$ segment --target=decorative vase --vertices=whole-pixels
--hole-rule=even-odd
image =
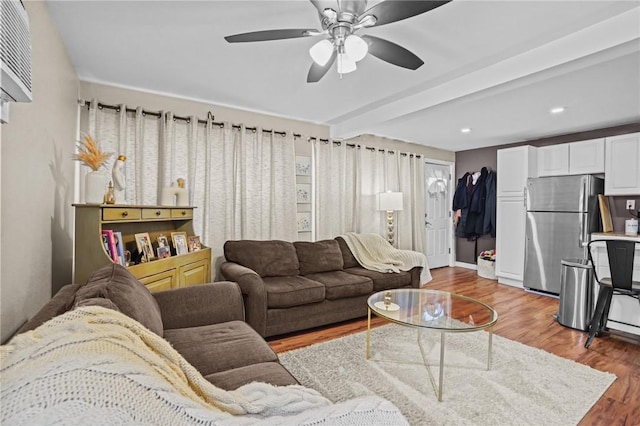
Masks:
[[[85,204],[102,204],[103,202],[106,189],[107,185],[107,177],[97,171],[91,171],[85,175]]]

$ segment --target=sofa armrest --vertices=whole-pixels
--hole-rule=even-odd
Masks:
[[[254,328],[260,335],[264,337],[266,333],[267,305],[267,295],[263,280],[256,272],[249,268],[233,262],[225,262],[221,265],[220,270],[225,279],[236,282],[240,286],[244,300],[246,322]]]
[[[421,277],[422,267],[415,267],[410,270],[411,278],[411,287],[416,288],[420,288],[421,284],[420,279]]]
[[[159,305],[164,329],[172,329],[194,327],[244,319],[244,309],[241,291],[237,284],[232,282],[218,282],[178,288],[160,292],[152,293]]]

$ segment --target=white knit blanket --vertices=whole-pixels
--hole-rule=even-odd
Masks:
[[[260,383],[250,383],[234,391],[226,391],[212,385],[166,341],[137,322],[118,312],[100,307],[84,307],[66,313],[47,322],[35,330],[19,335],[0,348],[0,387],[1,403],[0,424],[22,425],[71,424],[85,425],[152,424],[191,425],[303,424],[326,425],[351,424],[408,424],[393,404],[379,397],[367,397],[334,404],[315,391],[298,385],[281,387]]]
[[[356,259],[364,268],[380,272],[390,272],[407,271],[415,267],[422,267],[420,279],[420,285],[429,282],[432,278],[427,263],[426,256],[422,253],[410,250],[403,250],[397,249],[392,246],[381,236],[377,234],[367,234],[347,233],[341,236],[345,241]]]

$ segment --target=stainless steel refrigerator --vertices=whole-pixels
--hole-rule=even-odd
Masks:
[[[586,244],[590,238],[590,234],[601,229],[597,195],[603,193],[604,180],[590,175],[576,175],[533,178],[528,179],[526,191],[526,237],[524,283],[525,288],[559,295],[561,278],[561,259],[587,259]]]

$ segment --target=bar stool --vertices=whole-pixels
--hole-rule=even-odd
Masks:
[[[594,276],[599,285],[599,292],[595,311],[589,327],[589,336],[584,346],[588,349],[595,335],[600,335],[607,322],[611,301],[613,295],[624,295],[636,298],[640,301],[640,281],[633,281],[633,272],[635,248],[638,242],[618,239],[601,239],[599,240],[593,240],[588,243],[588,253],[589,259],[594,271]],[[592,255],[591,248],[592,244],[605,241],[606,245],[609,263],[610,277],[602,278],[598,277]]]

